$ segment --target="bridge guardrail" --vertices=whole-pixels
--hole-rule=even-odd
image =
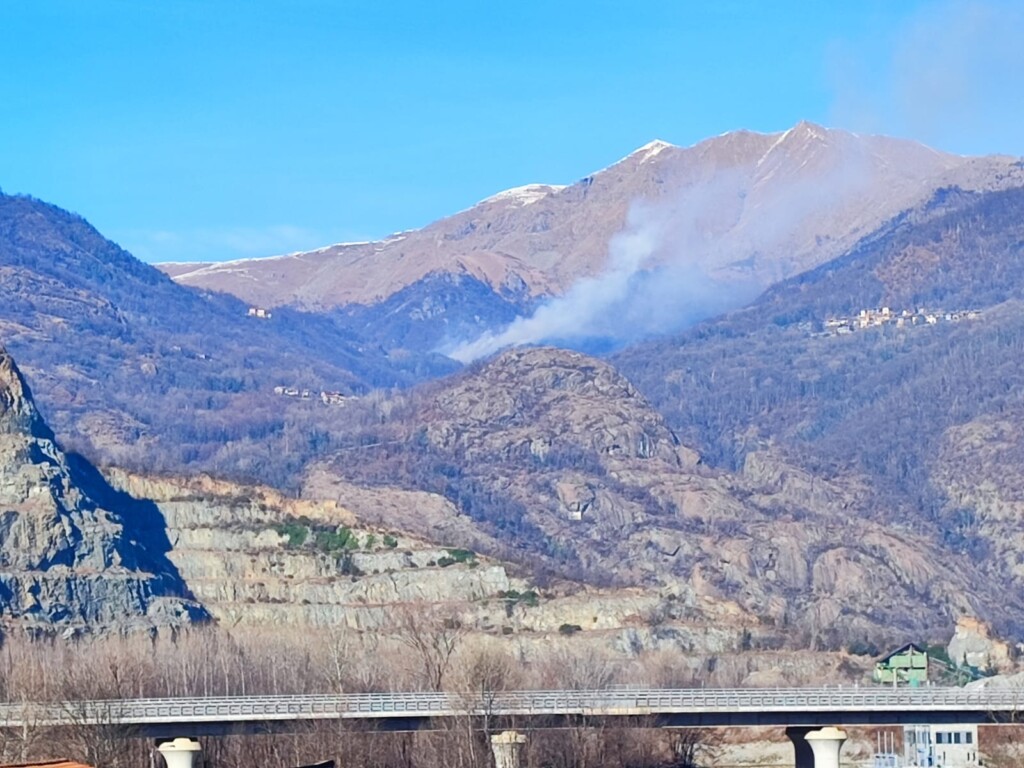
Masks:
[[[14,727],[29,724],[111,723],[133,725],[168,722],[264,721],[288,719],[341,719],[461,716],[488,713],[495,715],[552,715],[663,714],[704,712],[811,711],[844,712],[890,710],[913,711],[940,711],[961,710],[1003,712],[1024,710],[1024,689],[976,689],[929,687],[914,689],[853,688],[705,689],[618,689],[587,691],[523,691],[499,692],[489,695],[486,703],[473,694],[415,692],[224,697],[166,698],[40,703],[0,703],[0,726]]]

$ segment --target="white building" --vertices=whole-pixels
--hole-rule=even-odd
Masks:
[[[980,765],[978,757],[977,726],[973,724],[945,724],[904,726],[904,758],[907,766],[919,766],[923,768],[975,768]]]

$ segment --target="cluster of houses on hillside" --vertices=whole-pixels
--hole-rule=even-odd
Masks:
[[[848,317],[828,318],[824,324],[824,335],[842,335],[869,328],[890,325],[900,328],[911,326],[924,326],[935,325],[941,322],[956,322],[976,319],[981,315],[981,311],[976,309],[953,311],[931,311],[921,308],[914,310],[905,309],[898,312],[886,307],[874,309],[863,309],[856,315]]]
[[[248,307],[247,316],[259,319],[272,319],[272,312],[264,308],[256,307]]]
[[[340,392],[334,391],[320,391],[318,392],[307,389],[301,389],[291,386],[276,386],[273,391],[275,395],[288,397],[292,397],[304,400],[309,400],[318,398],[324,405],[335,406],[344,406],[348,402],[355,399],[355,396],[346,395]]]

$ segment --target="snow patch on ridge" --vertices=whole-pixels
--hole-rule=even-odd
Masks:
[[[795,128],[791,128],[778,135],[778,137],[760,159],[756,162],[756,167],[760,167],[772,152],[775,149],[787,139],[791,135]]]
[[[673,149],[676,145],[657,139],[644,145],[630,155],[632,157],[636,157],[640,163],[648,161],[667,149]]]
[[[528,184],[503,191],[489,197],[481,202],[509,201],[524,206],[535,203],[553,193],[564,189],[566,185]]]

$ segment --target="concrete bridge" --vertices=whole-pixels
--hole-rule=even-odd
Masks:
[[[831,761],[815,763],[811,750],[832,739],[837,757],[841,737],[817,735],[824,726],[1015,722],[1024,711],[1024,689],[969,689],[930,686],[919,688],[837,687],[776,689],[633,689],[494,692],[486,695],[427,692],[149,699],[0,704],[0,728],[73,725],[122,726],[131,734],[169,740],[175,737],[286,730],[307,721],[338,721],[360,727],[397,731],[433,728],[446,718],[466,717],[508,730],[507,743],[494,742],[501,768],[513,768],[520,736],[511,729],[531,730],[597,723],[674,727],[784,726],[794,743],[798,768],[813,765],[823,768]],[[190,746],[179,757],[193,754]]]

